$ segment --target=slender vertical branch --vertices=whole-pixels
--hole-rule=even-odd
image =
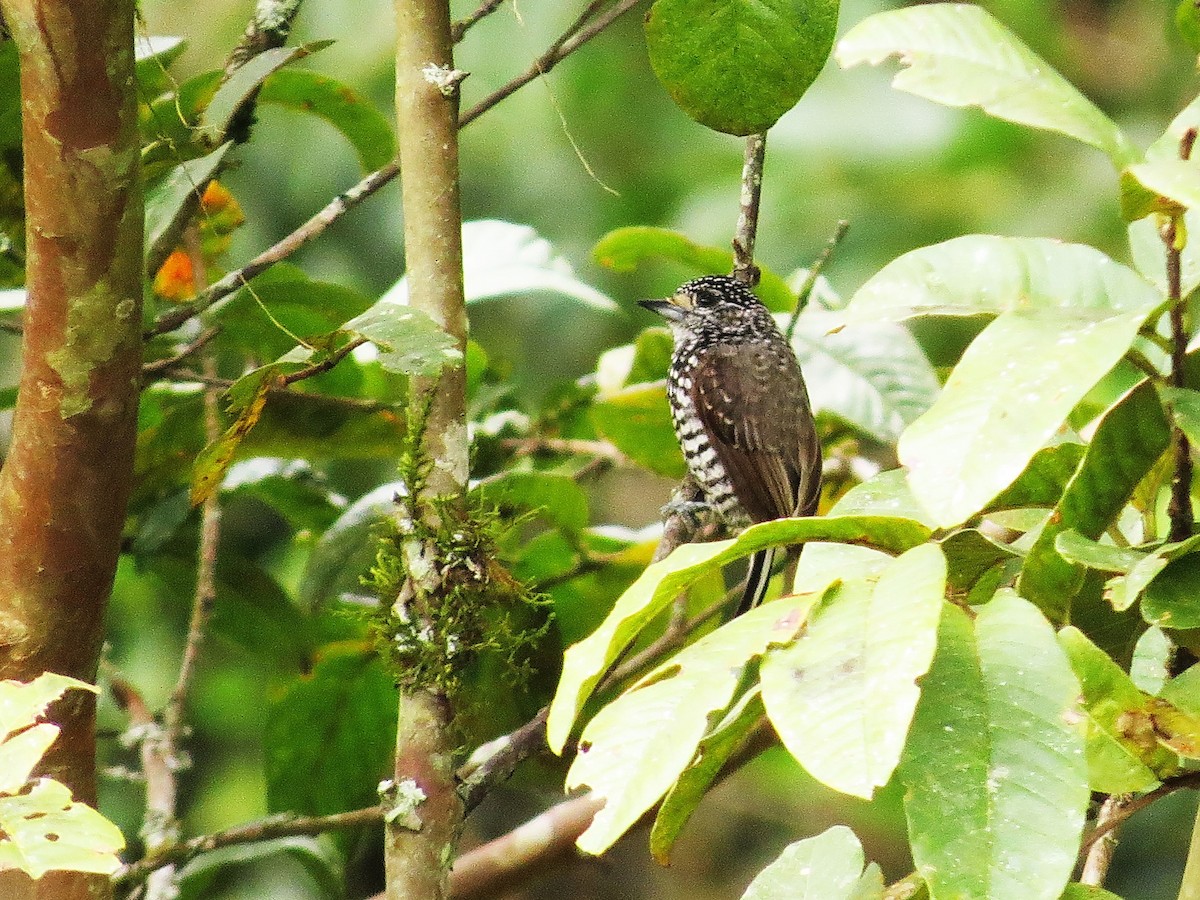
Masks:
[[[458,157],[458,86],[464,74],[454,69],[449,8],[445,0],[395,0],[397,27],[397,124],[402,186],[407,272],[411,306],[431,316],[465,351],[467,323],[463,286]],[[387,819],[385,834],[385,865],[388,900],[440,900],[448,895],[449,872],[464,814],[453,767],[452,710],[447,696],[431,689],[413,689],[400,695],[394,780],[397,797],[408,799],[403,811],[397,805]],[[469,477],[464,368],[456,365],[433,379],[413,379],[412,396],[428,403],[422,434],[422,454],[432,465],[424,487],[426,493],[461,500]],[[432,519],[436,514],[432,504],[413,505],[417,515]],[[437,583],[421,588],[435,597],[446,588]],[[423,618],[427,611],[406,606],[405,614]]]
[[[1187,238],[1186,234],[1179,226],[1179,219],[1173,216],[1162,230],[1161,236],[1166,249],[1168,293],[1172,353],[1170,384],[1178,389],[1184,387],[1184,371],[1188,338],[1185,326],[1185,304],[1181,288],[1181,253]],[[1173,428],[1172,443],[1175,469],[1168,511],[1170,522],[1170,541],[1180,541],[1191,535],[1194,523],[1191,490],[1193,471],[1190,443],[1180,427],[1176,424]],[[1186,131],[1180,143],[1180,155],[1183,160],[1189,159],[1197,136],[1197,129],[1191,128]]]
[[[734,260],[733,277],[751,286],[757,284],[761,273],[754,262],[754,253],[761,195],[766,138],[766,133],[749,135],[746,140],[745,156],[741,180],[740,211],[733,240]]]
[[[849,221],[840,219],[835,230],[818,256],[810,267],[807,275],[797,294],[797,301],[784,334],[790,342],[794,333],[799,318],[809,301],[818,279],[825,265],[833,252],[844,237],[849,227]]]
[[[1110,828],[1109,824],[1128,801],[1128,796],[1111,795],[1104,800],[1096,820],[1096,828],[1103,827],[1108,829],[1089,847],[1083,866],[1079,881],[1083,884],[1096,887],[1103,886],[1117,843],[1115,826]]]

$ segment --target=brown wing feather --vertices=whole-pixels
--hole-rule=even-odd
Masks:
[[[754,522],[814,513],[820,493],[821,455],[807,393],[798,365],[788,350],[766,344],[711,347],[694,373],[691,381],[695,406],[742,507]]]

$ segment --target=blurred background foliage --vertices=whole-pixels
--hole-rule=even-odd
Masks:
[[[693,124],[657,85],[646,58],[638,8],[592,44],[464,130],[462,145],[464,216],[530,225],[572,264],[579,277],[618,301],[616,313],[549,294],[496,299],[472,307],[472,336],[487,354],[488,373],[475,381],[478,409],[515,408],[533,417],[569,416],[576,380],[595,371],[600,354],[654,324],[632,301],[666,294],[690,273],[666,262],[616,274],[593,262],[591,248],[609,230],[633,224],[673,228],[702,244],[727,247],[736,218],[743,142]],[[376,670],[354,670],[361,623],[345,612],[311,617],[315,581],[350,594],[369,557],[369,528],[345,513],[388,501],[394,461],[364,452],[368,458],[239,463],[226,483],[217,611],[190,709],[192,767],[181,779],[186,832],[200,834],[284,808],[369,804],[371,767],[389,751],[390,682]],[[890,89],[891,66],[840,71],[832,62],[803,100],[770,131],[757,257],[777,272],[788,273],[814,260],[841,218],[851,227],[824,270],[835,291],[846,297],[884,264],[907,250],[968,233],[1042,236],[1087,243],[1129,261],[1110,164],[1101,154],[1069,140],[928,102]],[[899,799],[891,786],[871,805],[832,795],[775,749],[710,795],[678,847],[671,871],[652,864],[639,831],[602,860],[571,860],[512,897],[731,897],[789,841],[845,821],[892,881],[909,871]],[[986,6],[1145,146],[1196,93],[1195,57],[1173,33],[1174,2],[1167,0],[992,0]],[[196,516],[187,506],[182,463],[168,454],[148,460],[111,609],[109,665],[160,707],[174,683],[195,577]],[[315,118],[271,105],[261,108],[251,141],[222,181],[246,214],[225,258],[236,266],[285,235],[360,177],[358,158],[344,137]],[[187,891],[209,898],[324,897],[319,864],[345,869],[352,897],[380,889],[377,845],[343,836],[280,843],[265,864],[194,867]],[[303,64],[349,85],[390,118],[393,92],[391,8],[384,0],[305,4],[292,42],[336,40]],[[404,272],[398,184],[391,184],[289,260],[312,279],[337,283],[375,300]],[[571,558],[570,535],[597,552],[626,553],[624,562],[554,589],[561,638],[577,638],[603,614],[586,606],[616,594],[645,565],[647,548],[628,532],[585,535],[576,527],[522,531],[506,548],[516,572],[533,578],[555,553]],[[472,30],[458,49],[458,65],[471,73],[464,86],[464,109],[527,67],[577,14],[576,4],[515,0]],[[1136,819],[1123,836],[1108,888],[1131,900],[1173,897],[1179,871],[1154,860],[1182,860],[1195,799],[1179,793]],[[144,33],[186,37],[186,49],[170,70],[180,81],[220,65],[253,11],[249,0],[189,4],[143,0]],[[655,522],[673,481],[638,469],[619,468],[587,483],[586,523],[640,528]],[[528,765],[472,818],[464,847],[502,832],[557,800],[562,772],[546,762]],[[473,725],[482,737],[511,728],[547,699],[559,644],[551,640],[539,679],[498,713]],[[0,174],[0,230],[17,248],[0,247],[0,288],[19,279],[14,185],[20,157],[8,150]],[[148,397],[142,423],[147,434],[198,430],[199,398],[189,407]],[[111,777],[103,785],[102,810],[135,835],[143,802],[140,787]],[[357,755],[364,763],[345,787],[328,780],[321,798],[295,772],[320,772],[323,756],[332,768]],[[341,669],[341,694],[320,695],[309,649],[332,646],[316,665]],[[843,0],[840,33],[873,12],[901,3]],[[4,334],[0,348],[5,387],[15,382],[17,340]],[[107,763],[132,766],[132,753],[109,739]],[[14,133],[11,105],[0,96],[0,135]],[[111,738],[123,729],[123,716],[109,705],[103,721]],[[0,58],[0,91],[15,83]],[[292,736],[305,728],[320,733],[293,745]],[[475,3],[457,0],[455,15],[469,14]],[[487,442],[478,461],[488,475]]]

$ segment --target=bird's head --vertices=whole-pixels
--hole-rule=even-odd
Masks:
[[[770,322],[770,315],[761,302],[745,284],[732,277],[713,275],[691,280],[680,286],[669,299],[639,301],[640,305],[663,316],[676,333],[700,334],[730,330],[740,332],[756,330],[751,326],[766,317]]]

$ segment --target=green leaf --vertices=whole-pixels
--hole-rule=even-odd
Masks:
[[[317,890],[316,897],[340,898],[345,894],[345,864],[335,842],[327,837],[291,836],[221,847],[189,861],[178,872],[179,900],[204,900],[213,896],[213,880],[218,877],[231,881],[256,878],[253,872],[262,872],[264,864],[283,856],[298,863],[312,880]]]
[[[1128,222],[1156,213],[1180,216],[1184,210],[1200,206],[1200,162],[1176,159],[1158,159],[1130,166],[1121,173],[1120,194],[1122,215]]]
[[[1147,314],[1144,310],[1090,322],[1046,314],[1008,312],[999,316],[975,339],[951,375],[935,405],[905,431],[898,448],[900,460],[910,468],[909,481],[914,493],[941,526],[955,525],[979,511],[1019,476],[1032,457],[1056,432],[1072,409],[1128,350]]]
[[[29,682],[9,680],[0,681],[0,740],[5,740],[14,733],[37,723],[44,715],[47,707],[68,690],[74,688],[97,693],[97,687],[71,677],[46,671]]]
[[[224,340],[230,345],[245,350],[252,359],[275,360],[295,347],[298,338],[314,343],[372,307],[372,300],[361,292],[336,284],[309,280],[301,274],[297,277],[253,281],[210,315],[211,320],[222,327]]]
[[[376,557],[376,543],[372,538],[374,531],[396,511],[395,497],[406,489],[399,481],[379,486],[356,500],[320,536],[308,557],[298,591],[300,603],[310,609],[350,596],[362,594],[361,577],[367,574]]]
[[[666,259],[692,270],[698,275],[729,273],[733,268],[733,253],[727,249],[696,244],[681,233],[667,229],[645,226],[629,226],[610,231],[593,248],[593,257],[598,264],[620,273],[631,273],[649,259]],[[797,298],[785,279],[766,268],[762,268],[760,281],[753,290],[766,307],[775,312],[789,312],[795,307]]]
[[[1149,310],[1161,301],[1161,295],[1141,276],[1092,247],[1039,238],[1013,238],[988,235],[969,235],[906,253],[883,268],[855,293],[847,307],[848,321],[900,320],[916,315],[998,315],[1009,311],[1064,310],[1080,317],[1104,318],[1114,311]]]
[[[366,311],[345,323],[342,330],[348,334],[362,335],[376,345],[380,365],[389,372],[430,377],[437,375],[444,367],[462,365],[463,353],[457,347],[453,338],[442,329],[426,314],[414,308],[385,300],[381,300]]]
[[[634,686],[601,710],[584,729],[579,742],[579,751],[566,777],[566,790],[587,786],[606,803],[576,843],[581,850],[598,855],[606,850],[664,795],[693,759],[700,742],[710,728],[710,715],[726,709],[741,681],[744,668],[771,643],[790,640],[803,623],[805,614],[816,598],[812,596],[794,596],[757,608],[698,640],[637,682]]]
[[[1130,245],[1130,254],[1137,269],[1164,297],[1167,290],[1166,263],[1166,253],[1155,218],[1149,217],[1132,222],[1127,229]],[[1187,297],[1200,283],[1200,241],[1189,239],[1181,251],[1181,295]],[[1200,234],[1200,210],[1188,210],[1183,217],[1186,233],[1190,236]]]
[[[1035,453],[1024,470],[1010,486],[988,504],[988,510],[1005,510],[1032,507],[1050,508],[1056,505],[1070,480],[1074,475],[1086,451],[1086,446],[1080,443],[1065,442],[1043,448]]]
[[[1176,388],[1160,385],[1159,390],[1165,404],[1174,422],[1178,426],[1193,445],[1200,445],[1200,391],[1183,388]]]
[[[1057,639],[1069,656],[1073,670],[1080,681],[1086,722],[1086,752],[1091,790],[1109,793],[1140,792],[1154,787],[1160,781],[1151,765],[1160,768],[1170,763],[1172,757],[1156,747],[1141,747],[1129,739],[1125,723],[1132,714],[1145,715],[1147,697],[1118,665],[1075,627],[1066,627],[1059,632]]]
[[[1175,650],[1173,643],[1161,629],[1154,625],[1145,630],[1137,640],[1130,665],[1130,678],[1137,687],[1148,694],[1157,695],[1162,691],[1169,678],[1169,670]]]
[[[802,367],[814,409],[818,413],[834,414],[867,436],[885,444],[894,444],[904,427],[930,408],[940,389],[939,382],[928,360],[907,329],[892,323],[856,324],[831,333],[841,316],[810,307],[799,318],[792,343]]]
[[[1200,553],[1192,552],[1168,563],[1146,586],[1142,602],[1142,616],[1148,623],[1165,628],[1187,629],[1200,628]]]
[[[742,896],[742,900],[848,900],[865,895],[855,892],[863,875],[864,854],[858,839],[850,829],[841,825],[836,825],[817,836],[792,843],[768,866],[757,875]]]
[[[1200,52],[1200,11],[1193,0],[1180,0],[1176,8],[1175,19],[1176,30],[1187,46],[1195,53]]]
[[[499,220],[480,220],[463,223],[463,240],[464,294],[469,304],[507,296],[547,293],[568,297],[594,309],[610,312],[619,308],[611,298],[577,278],[568,260],[532,227]],[[408,304],[408,279],[402,278],[383,298],[384,302]]]
[[[1084,574],[1082,568],[1064,559],[1056,550],[1056,538],[1065,530],[1074,529],[1087,538],[1096,539],[1113,523],[1139,483],[1170,444],[1170,428],[1153,384],[1147,380],[1113,405],[1100,420],[1083,460],[1030,551],[1019,582],[1019,591],[1054,620],[1065,622],[1072,598],[1082,586]]]
[[[898,554],[928,541],[931,531],[916,521],[888,516],[829,516],[817,518],[785,519],[755,525],[742,532],[736,539],[702,544],[683,544],[665,559],[649,566],[631,587],[619,598],[607,618],[592,635],[568,649],[564,659],[563,672],[550,711],[547,725],[548,743],[553,751],[561,754],[584,703],[608,667],[647,624],[670,605],[689,586],[729,562],[771,545],[827,541],[865,544]]]
[[[331,45],[333,41],[316,41],[299,47],[280,47],[267,50],[254,56],[234,72],[220,87],[207,105],[201,120],[202,132],[213,142],[228,140],[229,130],[237,115],[246,103],[251,102],[269,76],[284,66],[302,59]]]
[[[1147,588],[1172,561],[1191,552],[1200,542],[1200,534],[1179,542],[1166,543],[1146,554],[1123,575],[1111,579],[1107,586],[1109,599],[1116,611],[1123,611],[1128,609],[1140,598]]]
[[[974,623],[963,610],[947,604],[942,615],[938,652],[922,684],[922,695],[900,769],[914,860],[933,897],[969,897],[973,900],[1056,900],[1073,870],[1090,794],[1077,703],[1080,687],[1050,626],[1034,605],[1003,591],[982,607]]]
[[[121,866],[117,853],[125,846],[124,836],[115,825],[89,806],[73,800],[69,788],[52,779],[40,778],[26,793],[0,797],[0,869],[18,868],[36,880],[52,869],[105,874],[112,874]]]
[[[899,760],[920,693],[915,681],[926,673],[934,653],[946,582],[946,561],[937,545],[927,544],[905,552],[875,579],[846,580],[828,590],[810,616],[803,633],[792,646],[771,651],[762,664],[761,679],[765,708],[784,745],[812,776],[837,790],[869,800],[876,789],[887,783]]]
[[[896,54],[904,67],[893,79],[894,87],[949,106],[977,106],[997,118],[1061,133],[1105,152],[1118,169],[1133,159],[1135,150],[1114,122],[982,7],[965,4],[938,3],[876,14],[859,23],[839,41],[835,57],[844,69],[863,63],[877,65]]]
[[[169,76],[164,73],[183,52],[186,48],[186,43],[183,37],[139,34],[135,36],[135,79],[138,85],[139,95],[143,97],[154,96],[161,91]]]
[[[1195,664],[1168,681],[1160,692],[1161,699],[1165,700],[1184,712],[1196,716],[1200,716],[1200,664]]]
[[[236,420],[219,438],[206,446],[196,458],[193,466],[191,500],[193,505],[198,505],[219,488],[221,481],[228,470],[241,443],[260,418],[270,389],[278,382],[278,369],[273,366],[263,366],[244,376],[231,388],[231,395],[239,408]],[[232,393],[236,389],[243,393],[236,395]]]
[[[1101,571],[1127,573],[1138,563],[1146,558],[1146,554],[1137,550],[1100,542],[1086,537],[1073,529],[1067,529],[1057,533],[1054,546],[1058,554],[1066,561],[1084,567]]]
[[[271,811],[321,815],[361,808],[378,802],[377,785],[390,769],[396,725],[396,692],[392,681],[373,654],[357,647],[332,645],[323,649],[312,672],[293,681],[269,708],[264,736],[268,804]]]
[[[699,743],[695,757],[689,766],[683,771],[662,801],[651,830],[649,842],[652,855],[662,865],[669,865],[669,853],[705,793],[717,779],[726,763],[749,739],[765,714],[761,694],[757,689],[752,689],[735,702],[720,724]]]
[[[539,472],[506,472],[482,483],[472,490],[472,494],[489,504],[493,504],[503,509],[540,512],[556,525],[568,532],[579,532],[587,526],[589,515],[587,494],[571,476]]]
[[[658,474],[677,479],[683,477],[687,470],[674,430],[664,382],[634,385],[596,400],[589,411],[589,417],[597,432],[633,460]]]
[[[764,132],[793,107],[821,71],[833,43],[839,7],[837,0],[658,0],[651,6],[645,25],[648,52],[654,72],[678,106],[699,123],[718,131],[739,135]]]
[[[1068,885],[1061,896],[1060,900],[1122,900],[1119,896],[1102,888],[1078,883]]]
[[[146,233],[145,256],[148,273],[152,276],[179,242],[181,232],[188,219],[195,213],[206,185],[215,176],[233,143],[226,143],[205,156],[182,163],[146,186],[145,225]]]
[[[307,69],[284,69],[273,72],[263,83],[258,96],[259,102],[271,103],[318,116],[342,133],[355,149],[364,173],[386,166],[396,154],[396,143],[388,118],[349,87],[331,78]]]
[[[891,556],[878,550],[852,544],[811,542],[805,545],[797,570],[794,591],[821,591],[834,581],[849,577],[880,573],[891,561]],[[934,525],[927,513],[911,494],[904,469],[896,469],[880,473],[867,481],[856,485],[844,494],[829,512],[829,516],[875,515],[900,517],[912,520],[932,529]]]

